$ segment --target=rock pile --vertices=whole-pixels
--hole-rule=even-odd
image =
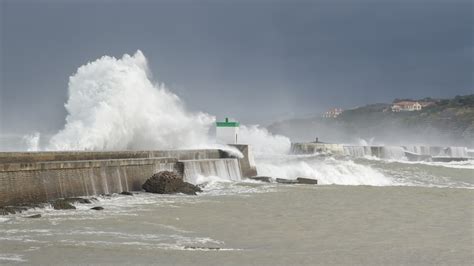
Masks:
[[[72,202],[70,202],[65,199],[58,199],[51,203],[51,206],[56,210],[63,210],[72,209],[76,209],[76,207],[75,206],[70,203]]]
[[[54,209],[59,210],[76,209],[76,207],[72,204],[76,203],[85,204],[90,204],[92,203],[90,199],[82,198],[67,198],[63,199],[58,199],[52,202],[51,201],[51,205]]]
[[[248,178],[254,180],[258,181],[270,183],[272,179],[271,177],[265,176],[256,176],[254,177],[250,177]]]
[[[287,179],[277,178],[276,181],[277,183],[288,184],[318,184],[317,180],[312,178],[307,178],[299,177],[295,179],[297,180],[291,179]]]
[[[170,194],[181,193],[189,195],[196,195],[197,192],[203,192],[200,188],[192,184],[183,181],[176,173],[168,171],[163,171],[153,175],[141,186],[146,192],[162,194]]]

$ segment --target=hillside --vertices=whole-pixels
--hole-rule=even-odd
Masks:
[[[367,141],[372,140],[376,143],[391,144],[417,144],[474,146],[474,95],[458,96],[452,99],[436,100],[434,104],[426,107],[419,111],[391,112],[391,104],[384,103],[372,104],[345,111],[336,118],[323,118],[319,116],[306,119],[293,119],[274,123],[267,128],[273,133],[286,135],[294,141],[303,141],[312,140],[316,137],[324,141],[335,142],[356,143],[363,139]]]

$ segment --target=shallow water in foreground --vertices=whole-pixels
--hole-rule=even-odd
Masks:
[[[108,264],[223,265],[366,264],[470,264],[474,261],[473,244],[474,192],[470,189],[411,187],[325,186],[293,185],[289,186],[257,183],[219,183],[198,196],[163,196],[141,193],[133,197],[125,196],[116,196],[106,199],[102,198],[95,205],[105,206],[105,211],[91,211],[89,205],[79,205],[76,211],[32,210],[20,215],[0,217],[0,264]],[[26,219],[21,217],[40,212],[44,217],[37,219]]]

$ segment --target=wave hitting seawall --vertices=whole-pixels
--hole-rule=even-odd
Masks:
[[[46,202],[58,198],[62,198],[117,193],[124,191],[140,191],[143,183],[155,173],[166,170],[176,172],[182,177],[191,182],[198,176],[222,176],[227,177],[231,180],[240,180],[242,175],[252,170],[248,168],[251,164],[246,157],[236,158],[222,150],[211,149],[205,150],[134,151],[110,152],[49,152],[27,153],[0,153],[0,206],[5,206]],[[247,149],[246,145],[241,147],[241,149]]]

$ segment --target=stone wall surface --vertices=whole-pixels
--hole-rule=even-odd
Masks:
[[[45,202],[53,199],[82,196],[89,196],[113,193],[119,193],[123,191],[141,191],[141,185],[153,174],[163,170],[177,171],[177,158],[153,158],[151,159],[121,159],[86,161],[44,162],[20,164],[0,164],[0,206],[17,205],[21,204]]]
[[[235,147],[242,153],[243,157],[238,159],[241,171],[241,176],[244,177],[250,177],[257,176],[257,170],[253,154],[250,145],[242,145],[237,144],[233,145],[229,145]]]

